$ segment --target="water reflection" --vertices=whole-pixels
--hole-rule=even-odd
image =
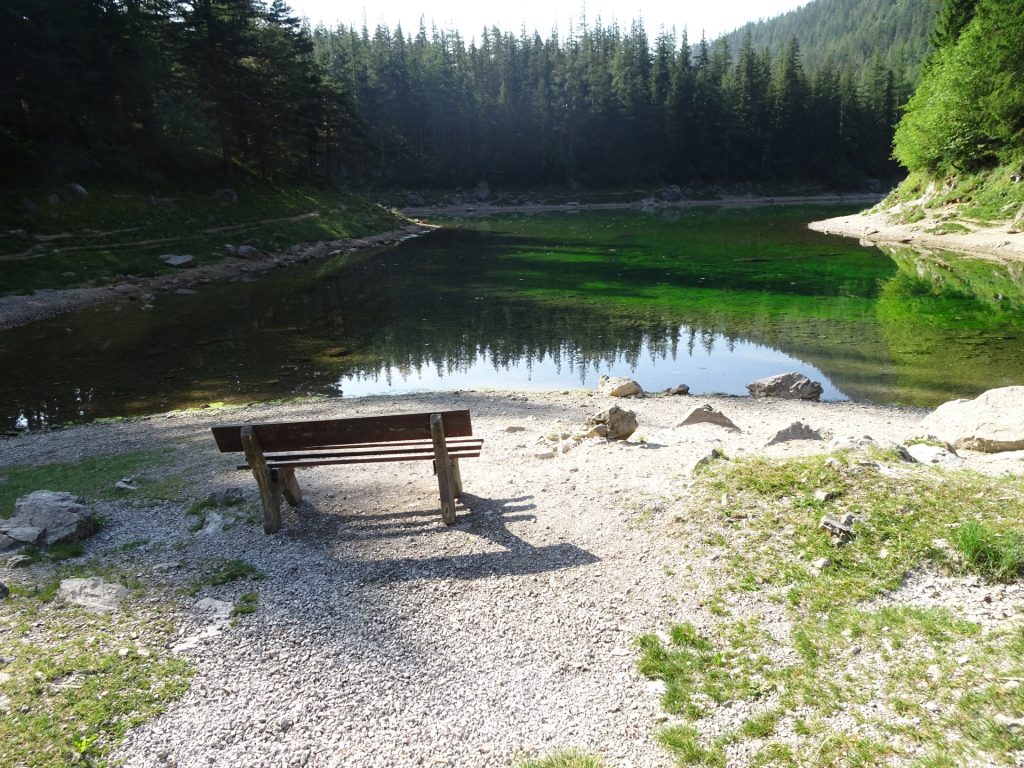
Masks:
[[[300,395],[355,395],[431,389],[591,387],[600,373],[634,376],[650,391],[686,382],[692,391],[743,394],[749,380],[794,369],[826,384],[825,397],[929,405],[1021,380],[1024,367],[1024,292],[1019,271],[899,252],[888,254],[804,230],[812,211],[775,209],[769,212],[687,212],[674,221],[620,213],[480,221],[381,251],[349,255],[279,272],[258,281],[206,286],[196,296],[161,295],[153,312],[130,305],[102,307],[0,334],[0,419],[6,429],[42,426],[222,401],[242,402]]]

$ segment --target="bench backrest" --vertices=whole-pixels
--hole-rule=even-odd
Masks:
[[[281,423],[245,424],[224,425],[211,427],[220,452],[242,452],[241,431],[242,426],[252,426],[263,451],[270,452],[303,450],[314,447],[411,440],[431,439],[430,418],[433,413],[441,413],[446,437],[464,437],[473,436],[469,410],[455,410],[420,413]]]

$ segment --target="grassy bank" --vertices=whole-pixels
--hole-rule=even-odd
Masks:
[[[249,243],[266,252],[278,252],[300,242],[357,237],[398,228],[403,221],[394,213],[353,194],[309,187],[274,187],[240,184],[229,192],[190,189],[164,190],[157,194],[124,187],[89,186],[85,196],[64,185],[5,193],[0,199],[0,294],[24,293],[43,288],[65,288],[108,283],[122,276],[151,276],[173,270],[158,258],[166,254],[192,255],[197,265],[210,264],[229,256],[223,245]]]
[[[912,173],[877,206],[871,212],[889,212],[895,222],[909,224],[938,216],[929,232],[936,233],[969,232],[979,227],[1011,222],[1016,219],[1024,229],[1024,181],[1021,177],[1021,168],[1018,164],[972,173],[966,173],[941,179],[934,179],[923,173]]]

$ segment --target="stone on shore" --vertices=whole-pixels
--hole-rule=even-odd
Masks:
[[[624,440],[632,435],[638,427],[638,423],[635,412],[626,410],[616,406],[612,407],[592,416],[587,422],[587,426],[591,428],[585,437],[603,437],[615,440]]]
[[[683,420],[675,426],[679,427],[697,424],[710,424],[723,427],[729,430],[738,432],[742,431],[736,424],[723,413],[713,407],[709,404],[703,404],[692,409]]]
[[[644,393],[642,387],[635,381],[631,379],[623,377],[610,377],[606,375],[602,375],[599,380],[599,392],[603,395],[615,397],[627,397],[642,396]]]
[[[1024,449],[1024,386],[1009,386],[986,391],[973,400],[962,399],[950,401],[941,405],[920,423],[923,430],[956,448],[991,453]]]
[[[778,431],[767,441],[766,446],[769,446],[786,442],[798,440],[823,440],[822,434],[818,431],[800,421],[796,421],[785,428]]]
[[[746,386],[753,397],[774,397],[791,399],[818,400],[823,392],[823,388],[819,382],[813,381],[804,375],[796,372],[789,372],[756,380]]]

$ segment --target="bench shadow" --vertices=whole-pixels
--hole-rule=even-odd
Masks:
[[[316,536],[338,544],[363,541],[383,541],[414,536],[446,535],[457,530],[480,538],[502,548],[496,551],[424,557],[389,557],[374,559],[346,558],[336,554],[343,571],[360,583],[399,582],[424,579],[453,579],[468,580],[498,576],[532,575],[590,565],[600,561],[597,556],[571,543],[535,546],[511,531],[508,524],[536,520],[531,496],[503,499],[488,499],[464,493],[458,506],[456,524],[450,529],[439,525],[439,512],[436,508],[368,515],[336,515],[324,512],[309,504],[304,504],[300,516],[318,530]]]

